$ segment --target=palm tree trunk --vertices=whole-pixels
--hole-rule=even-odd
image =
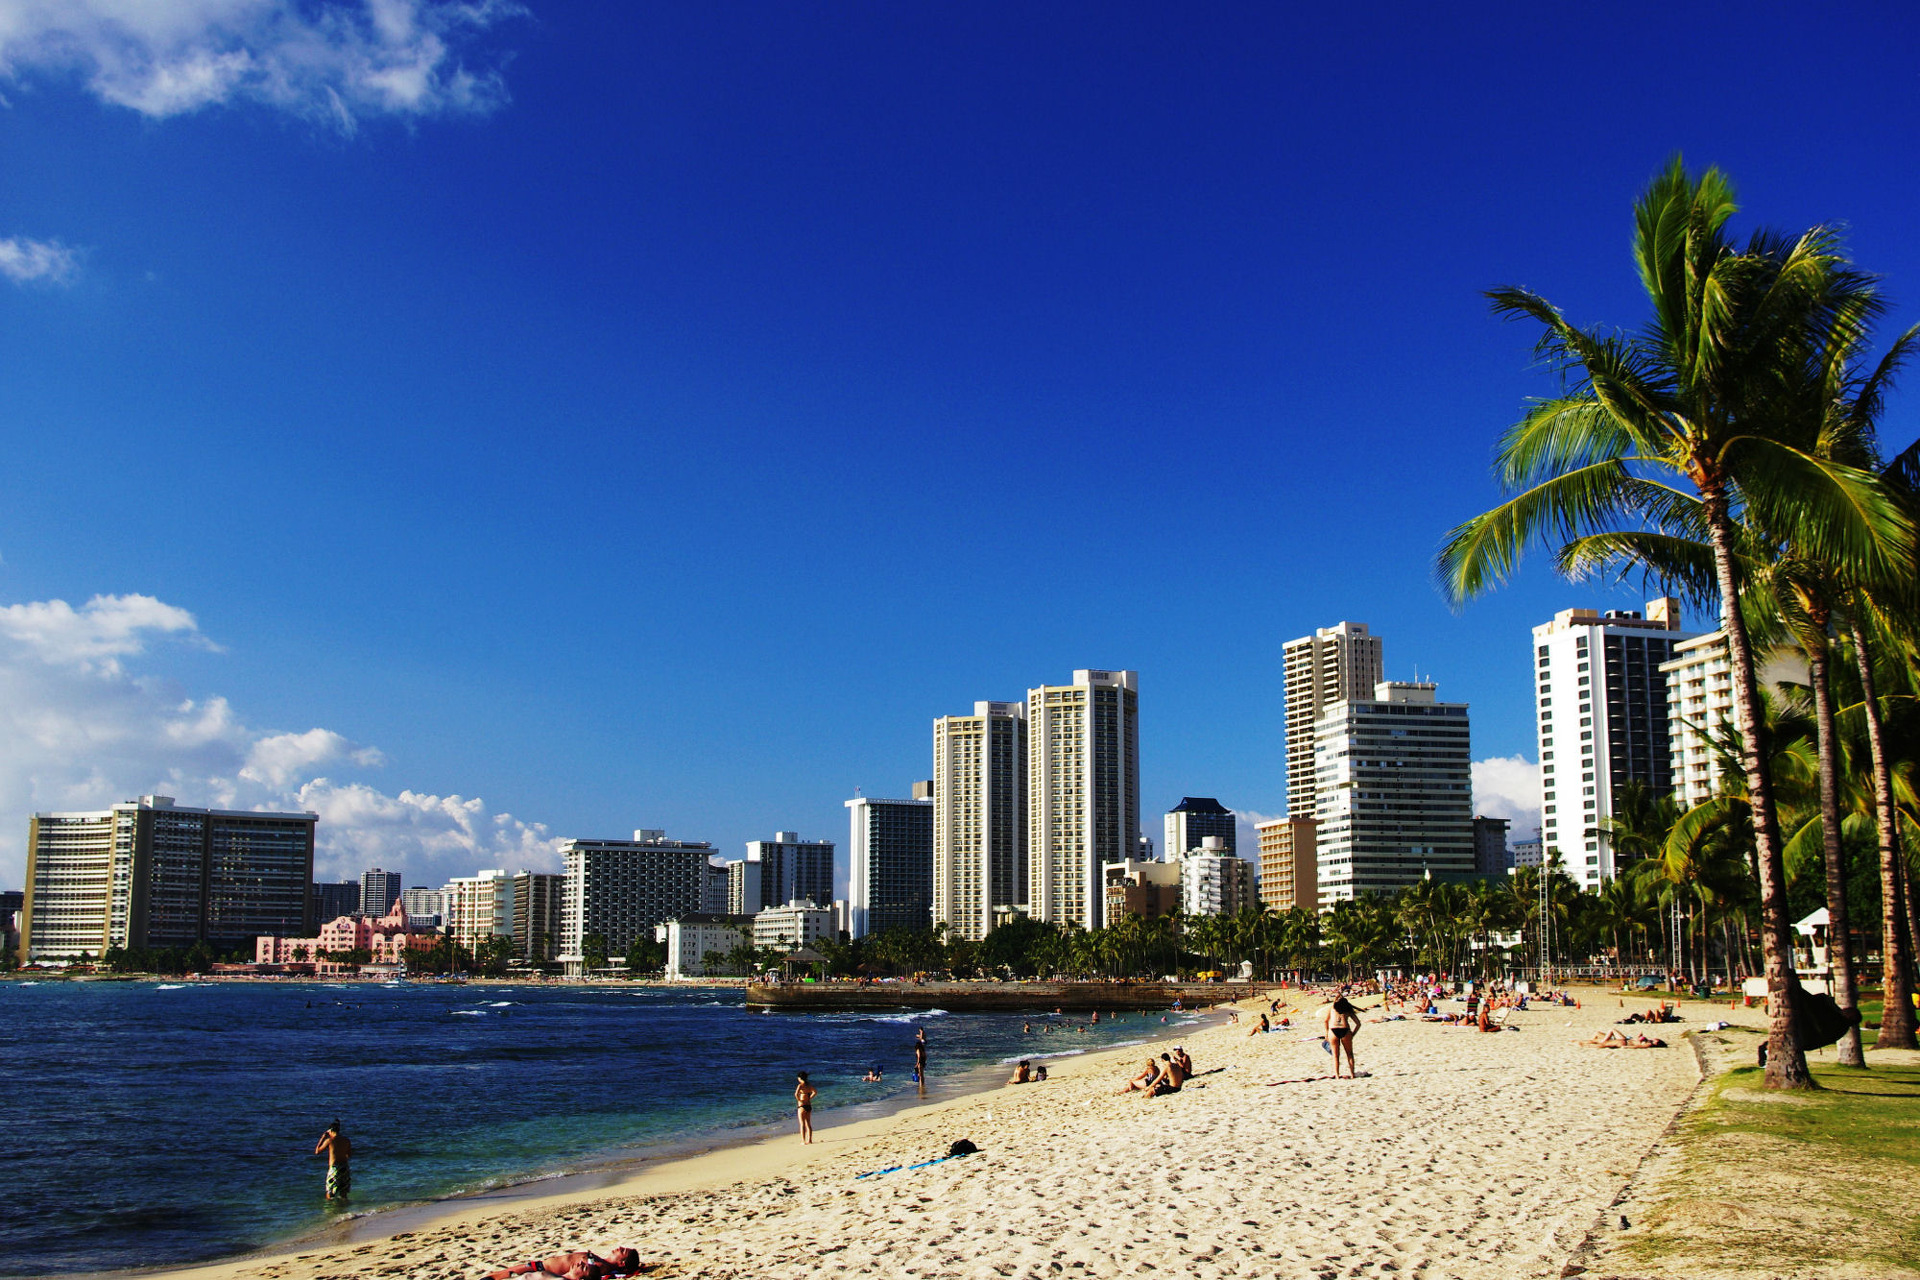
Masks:
[[[1876,1048],[1916,1048],[1915,1021],[1911,1000],[1914,976],[1911,943],[1907,921],[1897,819],[1892,796],[1890,768],[1884,747],[1883,728],[1871,655],[1858,615],[1852,617],[1850,628],[1861,683],[1873,780],[1873,790],[1882,894],[1883,1013]]]
[[[1792,941],[1781,838],[1768,761],[1766,734],[1751,643],[1740,611],[1732,548],[1733,530],[1724,478],[1703,475],[1697,478],[1712,549],[1732,676],[1735,725],[1741,736],[1741,755],[1753,825],[1762,917],[1761,940],[1768,990],[1769,1033],[1765,1084],[1772,1088],[1810,1088],[1813,1084],[1801,1043],[1794,1007],[1798,984],[1792,965]]]
[[[1811,619],[1820,632],[1819,642],[1809,650],[1809,681],[1814,699],[1819,782],[1819,801],[1829,917],[1828,944],[1832,994],[1843,1012],[1856,1011],[1857,1003],[1844,858],[1841,837],[1838,792],[1836,734],[1829,670],[1830,652],[1825,640],[1827,618],[1818,615]],[[1857,1020],[1836,1045],[1836,1061],[1843,1066],[1865,1067]]]

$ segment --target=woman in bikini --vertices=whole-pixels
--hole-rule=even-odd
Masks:
[[[813,1139],[813,1129],[811,1115],[813,1101],[819,1091],[808,1082],[808,1074],[800,1071],[794,1095],[797,1107],[799,1130],[804,1144],[810,1144]]]
[[[1343,1048],[1346,1056],[1348,1074],[1350,1078],[1357,1078],[1353,1049],[1353,1041],[1360,1024],[1359,1011],[1342,995],[1323,1011],[1322,1020],[1334,1061],[1336,1078],[1340,1078],[1340,1061]]]

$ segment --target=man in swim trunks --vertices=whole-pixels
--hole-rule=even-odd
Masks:
[[[575,1251],[532,1260],[490,1273],[489,1280],[509,1280],[513,1277],[536,1274],[559,1277],[569,1280],[601,1280],[605,1277],[635,1274],[642,1270],[636,1250],[628,1247],[615,1248],[605,1259],[589,1251]]]
[[[325,1152],[328,1157],[328,1166],[325,1183],[325,1200],[344,1203],[349,1197],[351,1181],[350,1164],[352,1145],[336,1120],[325,1131],[313,1150],[316,1155]]]
[[[1170,1054],[1162,1053],[1160,1074],[1151,1084],[1146,1092],[1148,1097],[1156,1097],[1179,1090],[1187,1077],[1180,1065]]]

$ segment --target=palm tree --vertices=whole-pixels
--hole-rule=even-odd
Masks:
[[[1543,297],[1513,287],[1490,293],[1497,314],[1536,321],[1544,331],[1537,348],[1571,383],[1563,394],[1534,404],[1501,442],[1496,469],[1512,498],[1451,531],[1438,561],[1445,590],[1460,603],[1509,577],[1526,547],[1537,541],[1569,542],[1583,534],[1666,535],[1698,529],[1709,545],[1733,680],[1733,701],[1755,831],[1770,1019],[1767,1082],[1772,1087],[1812,1087],[1793,1012],[1792,951],[1781,837],[1767,764],[1753,649],[1740,608],[1736,552],[1743,520],[1785,536],[1829,564],[1855,566],[1867,578],[1906,555],[1912,532],[1875,475],[1819,456],[1805,423],[1778,392],[1793,379],[1782,363],[1859,302],[1866,282],[1843,266],[1833,233],[1820,227],[1794,240],[1758,232],[1741,251],[1726,232],[1735,205],[1731,184],[1716,168],[1694,180],[1677,157],[1636,203],[1635,259],[1655,314],[1637,338],[1578,329]]]
[[[1908,564],[1907,572],[1878,585],[1855,589],[1848,614],[1849,633],[1859,677],[1870,765],[1882,895],[1883,1012],[1876,1048],[1916,1048],[1916,1027],[1911,998],[1916,978],[1914,944],[1920,943],[1909,923],[1910,892],[1901,853],[1900,824],[1894,801],[1893,782],[1874,660],[1874,650],[1898,649],[1899,643],[1869,645],[1869,632],[1881,638],[1896,630],[1906,630],[1907,650],[1912,652],[1912,622],[1920,610],[1913,598],[1920,565]],[[1909,329],[1895,345],[1865,390],[1852,400],[1855,412],[1870,421],[1877,417],[1884,386],[1899,363],[1914,351],[1920,329]],[[1881,473],[1912,515],[1920,511],[1920,441],[1913,443]]]

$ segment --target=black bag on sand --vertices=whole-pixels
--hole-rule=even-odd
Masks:
[[[952,1143],[949,1149],[948,1158],[952,1158],[974,1153],[978,1151],[977,1146],[967,1139],[962,1138]]]

